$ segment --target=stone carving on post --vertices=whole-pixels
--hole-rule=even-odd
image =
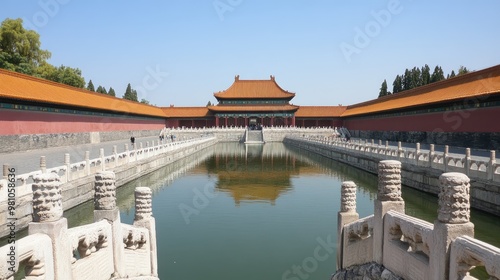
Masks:
[[[438,217],[434,224],[432,249],[430,253],[430,277],[433,279],[448,279],[449,275],[450,243],[457,238],[464,235],[473,237],[474,233],[474,225],[469,221],[470,217],[470,196],[469,192],[470,186],[470,180],[465,174],[454,172],[449,172],[441,175],[439,179],[440,187],[440,191],[438,197]]]
[[[401,196],[401,162],[393,160],[385,160],[378,163],[378,189],[377,198],[374,204],[373,249],[373,261],[379,263],[383,263],[383,243],[384,231],[383,222],[384,216],[388,211],[392,210],[397,212],[404,213],[404,202]]]
[[[95,187],[94,204],[95,210],[114,210],[116,206],[116,195],[115,176],[114,172],[110,171],[104,171],[96,174],[95,177]]]
[[[337,243],[338,247],[337,252],[337,269],[343,269],[343,230],[344,226],[359,219],[359,215],[356,211],[356,190],[357,188],[355,183],[351,181],[347,181],[342,183],[341,190],[341,208],[338,214],[338,223],[337,227],[338,231],[337,233],[338,238]]]
[[[153,276],[158,276],[157,267],[157,255],[156,232],[155,219],[152,215],[152,193],[150,188],[146,187],[137,187],[135,190],[135,216],[133,225],[136,226],[146,228],[149,230],[149,234],[151,255],[151,272]]]
[[[32,202],[33,210],[33,222],[53,222],[58,220],[63,216],[62,199],[62,195],[60,187],[60,179],[58,175],[54,173],[45,173],[34,176],[34,183],[32,184],[33,198]]]
[[[63,213],[62,202],[62,196],[60,187],[61,183],[58,175],[54,173],[42,173],[34,176],[34,182],[32,185],[33,197],[32,201],[33,211],[33,222],[29,224],[29,235],[37,233],[42,233],[48,236],[52,241],[53,261],[56,280],[72,280],[71,265],[71,256],[69,248],[68,229],[67,219],[62,217]]]
[[[101,171],[95,175],[95,183],[94,187],[95,191],[94,196],[94,221],[97,222],[104,219],[111,223],[114,263],[114,267],[115,273],[119,276],[125,276],[125,267],[123,262],[124,258],[124,250],[121,241],[122,230],[120,217],[118,208],[116,206],[116,196],[115,173],[111,171]]]

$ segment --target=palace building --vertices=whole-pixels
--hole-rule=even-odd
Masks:
[[[237,75],[233,83],[228,89],[214,93],[214,97],[218,100],[218,105],[203,107],[180,107],[170,106],[163,109],[167,117],[167,127],[202,127],[221,126],[228,127],[239,126],[243,127],[264,126],[268,127],[275,126],[299,126],[303,127],[326,126],[341,126],[340,115],[346,110],[347,106],[299,106],[291,104],[291,100],[295,97],[295,93],[284,90],[277,84],[275,77],[271,75],[269,80],[243,80]]]

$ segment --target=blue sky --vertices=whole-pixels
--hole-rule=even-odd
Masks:
[[[43,48],[53,52],[49,63],[80,68],[86,81],[92,79],[95,86],[113,87],[118,96],[122,96],[128,83],[138,90],[140,96],[159,106],[204,106],[208,101],[215,102],[213,93],[228,88],[237,74],[242,79],[268,79],[272,74],[283,88],[297,94],[292,103],[299,105],[349,105],[376,98],[382,81],[386,78],[391,91],[393,78],[406,69],[427,64],[432,68],[436,65],[442,66],[445,74],[463,65],[472,70],[478,70],[500,64],[500,0],[475,1],[385,0],[368,1],[352,0],[319,0],[315,1],[295,0],[195,0],[144,1],[46,0],[35,1],[19,0],[3,0],[0,9],[0,18],[23,18],[27,28],[36,30],[40,34]]]

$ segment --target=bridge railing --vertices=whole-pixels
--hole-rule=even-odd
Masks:
[[[339,237],[338,246],[340,254],[337,265],[339,269],[374,261],[383,265],[397,275],[405,279],[477,279],[468,275],[469,271],[476,266],[483,266],[491,279],[500,279],[500,248],[491,245],[473,238],[474,226],[470,221],[470,199],[469,194],[470,180],[466,174],[451,172],[444,173],[440,176],[438,217],[432,224],[404,213],[404,202],[401,196],[401,162],[392,160],[379,161],[378,170],[379,180],[377,198],[374,203],[375,214],[359,220],[355,209],[356,189],[354,182],[346,182],[342,183],[341,208],[339,215]]]
[[[115,174],[109,170],[95,174],[94,217],[95,223],[69,228],[66,218],[62,217],[62,210],[61,181],[58,175],[53,173],[43,173],[35,175],[33,186],[33,221],[29,226],[29,236],[18,239],[0,248],[0,280],[9,280],[21,278],[29,280],[42,279],[89,280],[126,279],[139,276],[146,276],[152,279],[157,279],[157,257],[155,220],[152,216],[151,200],[151,189],[144,187],[138,187],[135,191],[135,217],[133,226],[120,223],[119,210],[116,206],[116,197]]]

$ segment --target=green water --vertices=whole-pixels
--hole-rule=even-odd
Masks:
[[[132,223],[134,213],[133,194],[135,186],[150,186],[153,191],[153,213],[156,219],[159,272],[160,280],[281,279],[327,279],[335,271],[336,253],[336,219],[340,204],[340,186],[342,181],[352,180],[358,185],[357,210],[361,217],[373,214],[373,200],[376,196],[377,182],[376,176],[310,153],[287,148],[281,143],[250,146],[234,143],[223,143],[136,180],[120,188],[117,193],[122,222]],[[437,198],[408,188],[402,188],[407,213],[432,222],[436,218]],[[472,220],[476,225],[476,237],[499,246],[500,223],[498,218],[478,211],[472,211]],[[92,222],[92,203],[87,203],[65,213],[72,226]]]

